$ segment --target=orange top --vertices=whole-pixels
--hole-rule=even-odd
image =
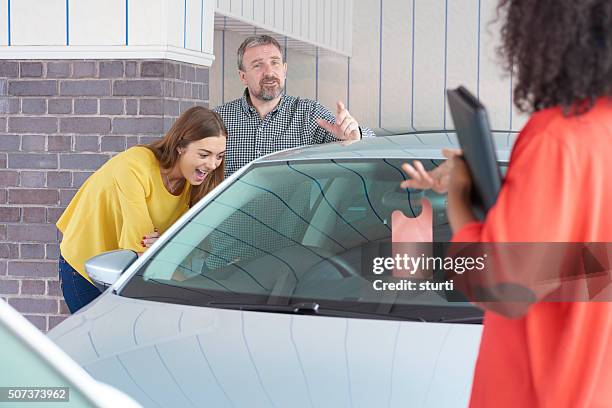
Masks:
[[[505,181],[496,204],[489,213],[484,223],[471,223],[463,227],[452,239],[457,242],[612,242],[612,181],[608,164],[612,162],[612,100],[602,97],[589,112],[581,116],[564,117],[560,108],[545,109],[534,114],[520,134],[514,147]],[[595,408],[612,407],[612,302],[541,303],[531,306],[522,318],[509,319],[489,311],[485,313],[483,333],[474,377],[470,407],[550,407]]]

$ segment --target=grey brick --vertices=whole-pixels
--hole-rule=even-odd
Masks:
[[[102,117],[67,117],[65,118],[60,118],[60,132],[65,133],[108,133],[111,128],[111,122],[110,118]]]
[[[0,96],[4,96],[8,95],[8,81],[5,79],[1,79],[3,77],[0,77],[0,92]]]
[[[160,138],[160,136],[140,136],[139,139],[139,143],[143,145],[151,144],[152,143],[159,140]]]
[[[46,222],[46,207],[26,207],[22,209],[22,218],[23,222],[28,223],[42,223]]]
[[[60,284],[59,279],[51,279],[46,281],[46,294],[49,296],[61,297],[62,293]],[[55,259],[59,258],[57,256]]]
[[[101,151],[110,152],[120,152],[125,150],[126,146],[126,136],[101,136]]]
[[[0,241],[5,241],[7,238],[6,229],[6,225],[4,225],[0,224]],[[0,275],[2,274],[0,270]],[[1,263],[0,265],[1,267]]]
[[[163,105],[164,101],[161,99],[141,99],[140,104],[139,115],[163,115]]]
[[[19,253],[19,245],[15,243],[0,243],[0,258],[9,259],[18,259],[20,258]]]
[[[21,280],[21,295],[44,295],[46,288],[46,284],[44,280]],[[41,248],[44,256],[44,249],[42,245],[38,244],[24,244],[20,247],[23,252],[24,247],[29,246],[34,247]],[[30,259],[36,259],[35,257],[22,255],[23,258]],[[32,254],[32,251],[26,250],[28,254]]]
[[[58,303],[56,299],[34,298],[27,298],[17,297],[15,298],[9,298],[8,303],[18,311],[22,313],[56,314],[58,310]],[[9,263],[9,275],[11,272],[11,267],[13,263]],[[29,266],[33,272],[35,271],[34,266]],[[22,262],[25,264],[35,264],[32,262]],[[42,271],[42,266],[37,269]],[[58,271],[54,269],[55,275]],[[51,264],[49,263],[45,263],[41,265]],[[35,275],[32,277],[39,277]],[[40,277],[46,277],[41,275]]]
[[[75,137],[75,151],[80,152],[97,152],[100,150],[99,137],[97,136],[84,136],[80,135]]]
[[[125,64],[125,76],[130,78],[137,77],[138,73],[138,63],[136,62],[130,61],[126,61]]]
[[[42,62],[20,62],[20,77],[42,77],[43,66]]]
[[[47,323],[47,316],[37,315],[32,315],[24,314],[23,316],[33,325],[43,333],[47,332],[48,328]]]
[[[67,62],[47,62],[47,78],[66,78],[70,76],[70,72],[71,64]]]
[[[162,91],[161,82],[157,80],[118,80],[113,83],[113,95],[118,96],[162,96]]]
[[[59,257],[60,252],[59,245],[57,244],[45,244],[45,255],[46,259],[58,259]],[[56,294],[54,293],[50,293],[50,288],[48,285],[48,291],[47,293],[51,295],[56,296]]]
[[[138,100],[134,99],[127,99],[125,102],[125,107],[126,115],[137,115],[138,111]]]
[[[99,66],[99,78],[119,78],[123,77],[124,72],[123,61],[100,61]]]
[[[59,315],[55,316],[51,315],[52,316],[48,316],[48,330],[51,330],[62,322],[70,316],[66,315]],[[61,305],[60,303],[60,307],[61,309]]]
[[[5,170],[0,170],[0,185],[7,187],[17,186],[19,181],[19,174],[17,171]]]
[[[74,104],[74,114],[97,114],[98,110],[98,99],[75,99]]]
[[[120,115],[123,113],[124,103],[124,99],[100,99],[100,115]]]
[[[78,191],[75,189],[64,189],[60,191],[60,205],[65,206],[69,204],[76,193]]]
[[[18,294],[19,292],[19,281],[17,280],[4,279],[0,279],[0,293],[5,294],[3,295],[14,294]]]
[[[7,119],[6,117],[0,117],[0,133],[2,133],[6,131]]]
[[[92,78],[96,77],[96,62],[92,61],[74,61],[73,64],[73,78]]]
[[[43,135],[22,135],[21,150],[25,152],[40,151],[45,151],[46,137]]]
[[[165,76],[165,70],[164,66],[166,64],[162,61],[143,61],[141,64],[141,68],[140,77],[154,77],[161,78]]]
[[[190,101],[181,101],[180,104],[180,112],[181,114],[192,107],[195,106],[195,103]]]
[[[60,167],[63,169],[96,170],[99,168],[109,159],[109,155],[99,154],[82,154],[74,153],[72,154],[64,154],[60,155]]]
[[[70,172],[66,171],[48,171],[47,174],[47,187],[71,187],[72,177]]]
[[[110,95],[111,88],[111,84],[110,80],[77,80],[77,81],[66,80],[60,82],[60,94],[68,96],[106,96]]]
[[[18,77],[19,73],[19,65],[17,62],[9,61],[1,61],[0,59],[0,77]]]
[[[189,82],[194,82],[196,77],[196,74],[195,67],[187,65],[181,65],[181,79],[185,80]]]
[[[179,72],[178,64],[166,61],[164,65],[164,77],[167,78],[178,78],[180,73]]]
[[[177,82],[174,82],[173,97],[177,98],[181,98],[185,97],[185,84],[182,82],[175,81]]]
[[[90,177],[93,173],[94,172],[74,172],[73,175],[73,179],[72,186],[78,188],[84,183],[86,179]]]
[[[57,132],[57,119],[52,117],[9,117],[8,126],[10,132],[23,133],[45,133],[45,134]]]
[[[173,98],[174,96],[174,81],[167,81],[167,80],[163,82],[162,86],[164,90],[164,96],[167,98]]]
[[[57,154],[38,154],[16,153],[12,153],[8,155],[8,164],[9,168],[18,169],[56,169],[58,165],[58,159]]]
[[[169,116],[175,116],[175,117],[179,116],[180,112],[180,105],[179,101],[170,99],[166,99],[163,104],[164,110],[164,115]]]
[[[19,208],[17,207],[8,207],[2,206],[4,207],[0,207],[0,222],[9,222],[11,223],[20,222],[21,216],[21,212]]]
[[[39,172],[29,171],[22,171],[20,174],[20,185],[23,187],[45,187],[45,173],[38,171]],[[9,192],[9,203],[11,195]],[[17,189],[12,191],[18,191]]]
[[[46,111],[46,100],[38,98],[23,98],[22,101],[22,113],[27,114],[44,114]]]
[[[72,113],[72,99],[67,99],[64,98],[60,99],[48,99],[48,114],[67,114]]]
[[[196,82],[203,83],[208,83],[209,81],[209,72],[208,68],[196,68],[195,79]]]
[[[201,99],[205,101],[209,101],[209,86],[208,84],[204,84],[200,86],[202,87],[201,95]]]
[[[0,153],[0,168],[2,169],[7,168],[7,154],[5,153]]]
[[[47,208],[47,222],[54,225],[59,219],[63,212],[64,212],[65,208]],[[55,257],[56,260],[58,258],[56,257]]]
[[[164,122],[164,128],[162,133],[164,134],[168,132],[171,127],[176,120],[178,118],[174,117],[165,117],[163,118]]]
[[[4,134],[0,136],[0,151],[15,151],[19,150],[20,146],[20,136],[11,134]]]
[[[18,80],[11,80],[8,87],[9,95],[20,96],[52,96],[57,95],[57,80],[30,80],[26,81]]]
[[[0,97],[0,114],[14,114],[20,112],[20,98],[12,98]]]
[[[68,152],[71,150],[72,142],[72,136],[48,136],[47,149],[48,151],[52,152],[56,151],[61,152]]]
[[[126,149],[135,146],[139,144],[139,141],[137,136],[130,136],[126,138]]]
[[[57,231],[55,225],[47,224],[9,224],[6,226],[7,232],[7,240],[14,242],[18,242],[22,243],[29,242],[40,242],[45,243],[52,242],[56,242],[57,236]]]
[[[154,133],[161,134],[163,130],[163,120],[160,118],[113,118],[113,133],[126,134],[143,134]]]
[[[57,205],[59,202],[59,195],[58,190],[42,189],[10,189],[8,199],[9,204],[34,204]]]
[[[1,189],[0,190],[0,204],[6,204],[7,200],[7,189],[3,189],[5,188]]]

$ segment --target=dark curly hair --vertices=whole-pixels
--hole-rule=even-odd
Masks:
[[[498,9],[498,16],[506,15],[501,29],[502,43],[498,50],[505,62],[505,69],[518,77],[514,91],[514,103],[523,112],[532,112],[554,106],[562,106],[566,115],[585,113],[599,96],[612,96],[612,0],[501,0]]]

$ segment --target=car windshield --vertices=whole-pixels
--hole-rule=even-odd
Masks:
[[[376,290],[375,281],[398,281],[401,277],[373,274],[371,258],[389,253],[392,241],[403,240],[400,228],[415,228],[430,241],[445,242],[451,238],[445,211],[446,197],[431,191],[400,189],[399,184],[405,177],[401,169],[402,159],[323,160],[266,163],[254,165],[186,222],[174,236],[135,274],[121,291],[122,296],[188,305],[267,310],[257,306],[268,306],[271,311],[282,311],[282,305],[315,304],[322,310],[332,310],[346,316],[363,314],[374,318],[411,319],[429,321],[450,321],[477,319],[482,315],[467,303],[452,301],[445,290],[421,292]],[[441,162],[424,158],[423,165],[431,170]],[[433,209],[421,219],[423,205]],[[411,224],[418,216],[421,221],[420,227]]]

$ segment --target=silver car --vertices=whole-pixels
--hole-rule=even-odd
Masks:
[[[429,191],[399,189],[404,176],[400,166],[406,160],[421,159],[427,169],[442,163],[441,147],[457,145],[453,133],[431,133],[372,138],[350,144],[340,143],[299,148],[268,155],[240,170],[193,207],[140,258],[125,250],[99,255],[86,264],[89,274],[100,284],[111,285],[101,297],[53,329],[48,335],[95,378],[117,387],[147,407],[465,407],[468,402],[473,372],[481,334],[481,311],[441,290],[420,292],[376,290],[375,280],[394,281],[398,276],[373,274],[371,259],[390,250],[399,228],[396,219],[418,219],[427,204],[432,210],[424,232],[434,241],[447,242],[450,236],[445,210],[445,197]],[[495,133],[499,159],[503,168],[515,135],[511,133]]]

